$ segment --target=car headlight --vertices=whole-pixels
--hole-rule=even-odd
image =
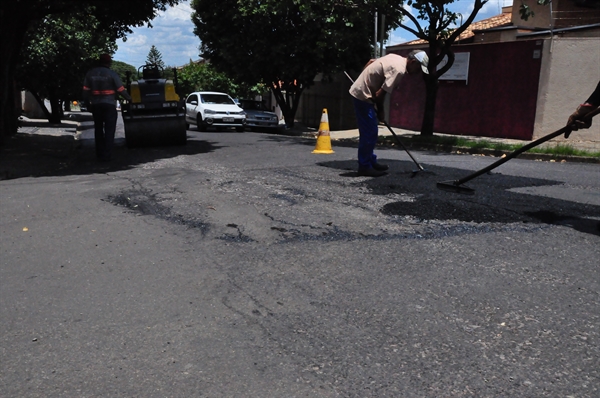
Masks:
[[[218,112],[210,109],[206,109],[205,112],[205,114],[215,114]]]

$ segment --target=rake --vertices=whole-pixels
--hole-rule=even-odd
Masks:
[[[568,125],[554,132],[540,138],[518,149],[486,167],[458,180],[438,182],[437,184],[437,188],[451,192],[467,194],[474,194],[474,189],[461,185],[477,177],[494,169],[513,158],[524,152],[549,140],[562,134],[568,134],[572,131],[577,129],[572,125]],[[600,107],[599,107],[586,115],[583,119],[583,121],[591,121],[592,118],[600,112]]]

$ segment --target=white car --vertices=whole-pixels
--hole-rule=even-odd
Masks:
[[[239,132],[243,132],[246,122],[246,114],[243,109],[239,107],[229,95],[225,93],[215,92],[194,92],[189,95],[186,100],[186,122],[188,129],[191,124],[196,125],[199,131],[206,131],[208,127],[214,127],[218,130],[233,127]]]

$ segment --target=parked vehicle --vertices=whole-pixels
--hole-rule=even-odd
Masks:
[[[189,129],[190,125],[196,125],[199,131],[206,131],[208,127],[215,127],[218,131],[227,128],[234,128],[239,132],[243,132],[246,122],[246,115],[243,109],[238,106],[228,94],[217,92],[194,92],[189,95],[186,100],[186,118],[187,128]]]
[[[243,99],[239,101],[241,107],[246,113],[246,125],[251,131],[264,130],[270,130],[279,128],[279,120],[277,115],[273,112],[268,111],[262,101],[248,100]]]

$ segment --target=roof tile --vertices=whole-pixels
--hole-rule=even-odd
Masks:
[[[509,11],[498,15],[473,23],[465,29],[465,31],[461,33],[457,41],[461,41],[470,38],[474,36],[474,31],[502,27],[511,25],[512,13]],[[427,43],[427,41],[420,39],[404,43],[412,45],[418,44],[423,44]]]

